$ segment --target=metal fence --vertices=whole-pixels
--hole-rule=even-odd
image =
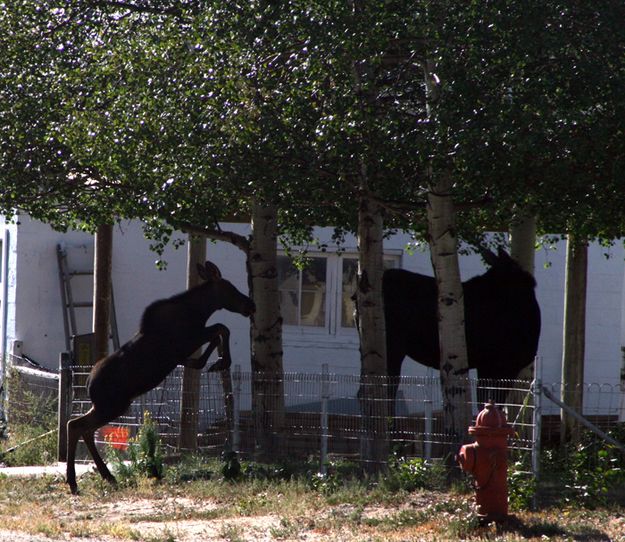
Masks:
[[[254,412],[253,387],[256,394],[277,389],[280,396],[263,403],[276,405],[275,412],[267,412],[262,429],[269,432],[277,446],[275,457],[318,459],[322,466],[330,458],[344,458],[359,461],[366,438],[375,438],[366,427],[357,395],[360,384],[360,376],[329,373],[327,365],[320,374],[287,373],[280,378],[279,385],[263,386],[258,376],[235,368],[232,373],[201,373],[199,406],[196,414],[198,452],[217,456],[227,444],[246,458],[254,457],[259,428]],[[509,421],[516,430],[510,444],[514,459],[522,461],[538,473],[540,446],[560,443],[560,408],[547,397],[551,395],[557,400],[562,391],[559,383],[546,384],[519,380],[493,382],[470,380],[472,416],[481,409],[484,398],[491,397],[506,410]],[[38,418],[56,416],[58,407],[61,443],[67,419],[85,413],[91,405],[86,392],[86,381],[90,368],[83,366],[68,367],[57,373],[36,368],[24,359],[13,357],[8,365],[4,407],[10,423],[36,424]],[[439,378],[401,377],[398,382],[394,416],[388,432],[391,449],[406,457],[441,459],[453,441],[444,429]],[[165,449],[172,453],[178,452],[181,426],[182,368],[178,368],[158,387],[135,400],[128,412],[98,433],[97,440],[101,447],[111,444],[123,446],[140,429],[146,411],[157,424]],[[586,384],[576,392],[584,394],[584,418],[604,432],[625,423],[625,389],[620,385]],[[81,440],[77,456],[87,460],[89,456]],[[230,382],[230,386],[223,386],[223,378]],[[375,385],[388,385],[381,381]]]
[[[301,458],[318,457],[321,465],[329,458],[346,458],[359,461],[363,440],[373,438],[365,429],[357,394],[360,384],[360,376],[330,373],[325,366],[322,374],[287,373],[282,376],[278,386],[263,386],[261,377],[237,368],[230,374],[201,372],[199,410],[197,414],[198,451],[208,454],[219,454],[226,443],[246,458],[254,455],[256,438],[252,391],[254,384],[261,390],[280,390],[280,396],[263,403],[276,405],[276,412],[266,412],[262,431],[269,431],[276,446],[276,457]],[[400,377],[394,417],[389,430],[390,448],[405,457],[442,458],[453,439],[444,430],[441,392],[439,378]],[[123,427],[125,431],[101,431],[95,438],[102,445],[107,441],[113,444],[124,444],[110,439],[135,435],[142,422],[145,411],[156,422],[165,446],[173,451],[177,448],[180,434],[181,410],[182,368],[178,368],[158,387],[137,399],[126,414],[112,423],[112,427]],[[533,417],[534,409],[530,381],[491,382],[470,380],[471,406],[474,417],[483,405],[478,404],[478,397],[495,397],[507,411],[516,433],[510,444],[515,453],[529,460],[536,437]],[[85,383],[89,368],[73,366],[73,399],[71,417],[85,413],[91,405],[86,396]],[[222,378],[231,378],[231,397],[225,396]]]
[[[56,426],[56,418],[59,383],[59,375],[54,371],[47,370],[26,358],[21,356],[7,355],[5,359],[5,380],[2,384],[4,401],[3,412],[9,424],[47,428]]]
[[[604,431],[608,431],[625,423],[625,385],[621,384],[595,383],[585,383],[574,388],[564,389],[561,383],[543,383],[542,396],[552,396],[559,400],[565,393],[570,397],[577,396],[574,402],[583,405],[582,410],[584,418],[598,428]],[[542,412],[542,436],[545,444],[557,443],[560,439],[560,407],[555,401],[547,400]]]

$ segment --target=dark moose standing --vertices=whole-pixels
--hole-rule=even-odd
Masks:
[[[154,302],[145,309],[141,320],[140,329],[136,336],[114,353],[98,361],[94,366],[88,378],[87,389],[93,406],[87,413],[68,422],[67,431],[67,482],[72,493],[76,494],[75,454],[78,441],[82,436],[100,474],[105,480],[114,483],[115,479],[98,453],[94,440],[95,431],[124,413],[129,407],[133,399],[157,386],[179,364],[198,369],[203,368],[212,352],[217,348],[221,359],[209,370],[222,366],[230,366],[229,329],[221,323],[205,327],[206,320],[217,310],[224,309],[249,317],[255,312],[255,305],[250,298],[239,291],[228,281],[222,278],[219,269],[209,261],[203,267],[198,265],[199,275],[205,282],[180,294]],[[198,359],[188,358],[206,342],[207,347]]]
[[[490,270],[463,283],[467,349],[469,368],[476,368],[479,379],[515,379],[519,372],[533,361],[537,353],[541,322],[540,310],[535,295],[536,282],[533,276],[521,268],[501,247],[497,254],[483,248],[481,252]],[[402,363],[405,355],[426,366],[438,369],[440,360],[437,309],[437,286],[434,278],[400,269],[388,269],[383,275],[383,291],[387,341],[387,369],[390,380],[389,398],[394,406]]]

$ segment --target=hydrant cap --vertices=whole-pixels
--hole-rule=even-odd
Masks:
[[[478,415],[476,419],[475,427],[495,428],[504,428],[508,426],[505,414],[501,409],[497,408],[492,400],[485,404],[484,408]]]

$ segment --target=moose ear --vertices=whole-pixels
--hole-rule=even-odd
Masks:
[[[221,279],[221,274],[217,266],[210,261],[206,261],[203,267],[199,263],[197,266],[199,276],[205,281],[215,281]]]

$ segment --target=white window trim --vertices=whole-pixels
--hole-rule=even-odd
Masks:
[[[340,323],[342,309],[340,295],[342,288],[342,258],[354,259],[358,257],[358,251],[354,248],[347,248],[338,250],[308,251],[308,256],[326,259],[326,289],[325,304],[326,323],[323,327],[283,324],[283,338],[284,346],[291,347],[330,349],[353,349],[358,347],[359,341],[358,333],[356,327],[343,327]],[[396,267],[401,267],[403,253],[403,249],[384,249],[384,258],[396,261]],[[278,256],[286,256],[284,251],[278,250]]]

